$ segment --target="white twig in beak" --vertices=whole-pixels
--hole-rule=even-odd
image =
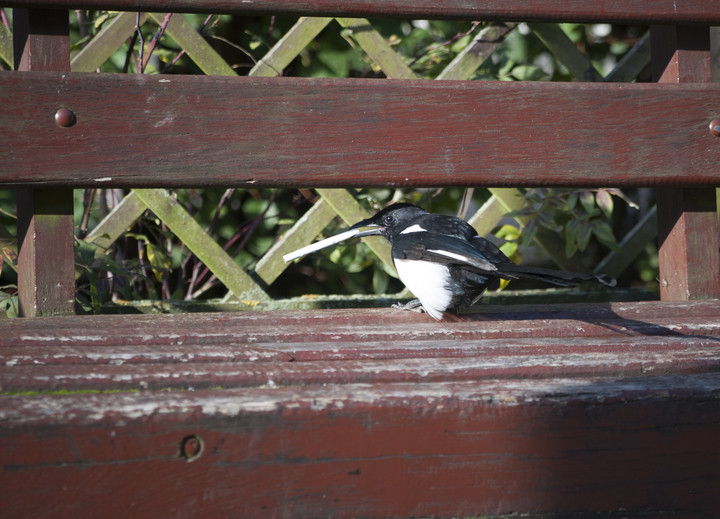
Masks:
[[[283,256],[283,260],[287,263],[319,250],[326,248],[361,234],[361,229],[352,229],[336,235],[314,243],[287,254]]]

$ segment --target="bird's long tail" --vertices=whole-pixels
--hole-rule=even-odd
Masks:
[[[513,264],[513,263],[498,264],[497,274],[500,277],[512,279],[517,278],[525,278],[536,279],[548,283],[560,286],[571,286],[578,283],[586,281],[594,281],[613,288],[616,284],[615,278],[604,274],[586,274],[534,267]]]

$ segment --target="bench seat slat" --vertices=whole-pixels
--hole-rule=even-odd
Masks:
[[[54,397],[7,397],[0,412],[0,453],[5,472],[3,511],[6,517],[41,517],[46,496],[52,496],[52,516],[78,516],[103,510],[103,517],[126,517],[129,511],[168,515],[201,509],[204,515],[254,517],[463,516],[516,513],[517,509],[571,514],[589,510],[623,510],[624,517],[637,517],[659,509],[653,516],[712,516],[719,503],[717,488],[720,463],[715,446],[720,402],[720,374],[618,378],[519,380],[514,379],[429,383],[362,384],[263,389],[61,395]],[[201,455],[186,461],[189,440],[202,443]]]
[[[566,338],[561,341],[526,339],[465,342],[460,353],[448,344],[428,344],[425,351],[399,347],[405,357],[378,358],[370,352],[355,349],[352,344],[337,346],[347,348],[349,355],[361,358],[304,359],[293,354],[273,362],[183,362],[158,360],[144,363],[112,360],[106,364],[73,364],[0,366],[0,379],[4,392],[109,391],[191,389],[276,386],[298,386],[340,384],[480,380],[498,377],[540,379],[549,377],[616,376],[638,376],[663,373],[702,373],[712,370],[720,371],[720,337],[650,337],[625,338]],[[184,358],[193,358],[192,350],[183,349]]]
[[[457,316],[449,315],[440,323],[430,322],[427,316],[386,309],[327,310],[320,313],[311,311],[292,311],[203,314],[47,317],[40,320],[0,321],[0,346],[40,351],[50,346],[65,348],[95,348],[95,353],[101,355],[121,347],[132,347],[138,352],[155,348],[223,347],[235,350],[249,349],[248,359],[260,351],[275,352],[314,349],[321,343],[332,349],[344,345],[414,341],[458,341],[523,338],[552,338],[657,335],[715,335],[720,333],[720,311],[717,299],[688,303],[658,302],[591,304],[574,308],[563,305],[548,305],[543,313],[539,308],[529,311],[511,311],[507,314],[491,312]]]
[[[671,185],[700,186],[720,184],[720,140],[709,132],[709,121],[718,116],[719,84],[577,84],[328,79],[271,78],[31,73],[0,74],[0,135],[5,147],[0,187],[120,187],[279,186],[283,187],[416,186],[530,186],[539,185],[654,186]],[[74,111],[78,122],[70,128],[59,128],[52,116],[62,106]]]
[[[82,516],[102,509],[111,488],[113,507],[102,515],[125,518],[131,509],[165,516],[200,507],[208,516],[276,517],[445,516],[508,514],[522,510],[556,513],[621,509],[631,518],[659,508],[670,517],[687,509],[706,517],[717,509],[720,463],[715,446],[720,406],[720,305],[718,301],[652,302],[487,307],[437,323],[425,315],[382,309],[54,317],[0,321],[0,455],[5,495],[3,510],[6,517],[42,517],[46,495],[53,499],[52,515]]]
[[[685,0],[680,4],[672,0],[655,0],[648,2],[637,0],[616,1],[612,0],[597,0],[590,2],[579,0],[489,0],[471,2],[460,0],[416,0],[412,2],[401,0],[368,1],[320,0],[308,1],[295,0],[174,0],[170,3],[160,0],[5,0],[4,5],[36,8],[97,9],[160,12],[210,12],[214,13],[287,15],[364,17],[373,16],[429,19],[434,18],[444,19],[451,18],[471,20],[595,22],[635,23],[639,24],[720,23],[720,3],[716,0]]]

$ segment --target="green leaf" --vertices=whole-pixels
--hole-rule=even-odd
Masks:
[[[537,215],[538,222],[544,227],[550,230],[557,232],[562,232],[562,227],[556,223],[551,214],[547,212],[539,212]]]
[[[533,219],[527,222],[527,224],[523,227],[522,231],[520,247],[523,249],[527,248],[535,238],[537,230],[537,221]]]
[[[621,199],[625,202],[631,207],[637,210],[639,206],[627,197],[620,189],[614,188],[608,188],[604,190],[608,192],[608,193],[617,197]]]
[[[572,191],[569,195],[566,202],[568,211],[573,211],[575,208],[577,204],[578,198],[579,200],[579,195],[577,191]]]
[[[595,199],[594,195],[592,191],[581,191],[579,194],[579,198],[581,203],[583,207],[587,213],[592,213],[595,209]]]
[[[160,247],[150,242],[146,243],[147,256],[152,268],[154,274],[158,281],[162,281],[164,273],[171,267],[171,260],[167,253]]]
[[[585,251],[589,243],[591,237],[593,233],[593,227],[589,222],[584,222],[578,227],[577,240],[577,246],[580,251]]]
[[[386,292],[389,284],[389,276],[381,269],[376,268],[373,273],[373,278],[372,280],[374,293],[378,294],[382,294]]]
[[[571,258],[577,250],[578,235],[580,224],[580,220],[571,220],[565,229],[565,253],[567,258]]]
[[[567,258],[570,258],[574,256],[574,255],[577,251],[577,241],[573,240],[566,240],[565,245],[565,253]]]
[[[613,202],[612,197],[608,191],[604,189],[601,189],[596,192],[595,198],[598,206],[604,214],[606,218],[610,219],[612,217],[614,206]]]
[[[619,246],[615,238],[611,227],[607,221],[595,220],[591,222],[592,227],[592,231],[599,240],[604,244],[614,250],[618,250]]]
[[[515,242],[505,242],[498,247],[508,258],[513,259],[513,256],[518,253],[518,244]]]
[[[508,241],[517,240],[521,235],[520,231],[516,226],[508,224],[504,224],[493,234],[497,237]]]
[[[511,75],[515,78],[520,81],[535,81],[540,80],[546,77],[547,75],[543,70],[536,66],[532,65],[519,65],[512,69]]]

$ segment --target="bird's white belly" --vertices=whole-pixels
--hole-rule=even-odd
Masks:
[[[438,320],[442,319],[442,313],[451,305],[453,294],[448,288],[450,276],[447,265],[425,261],[396,259],[395,264],[399,277],[405,285],[421,302],[423,307],[429,315]]]

